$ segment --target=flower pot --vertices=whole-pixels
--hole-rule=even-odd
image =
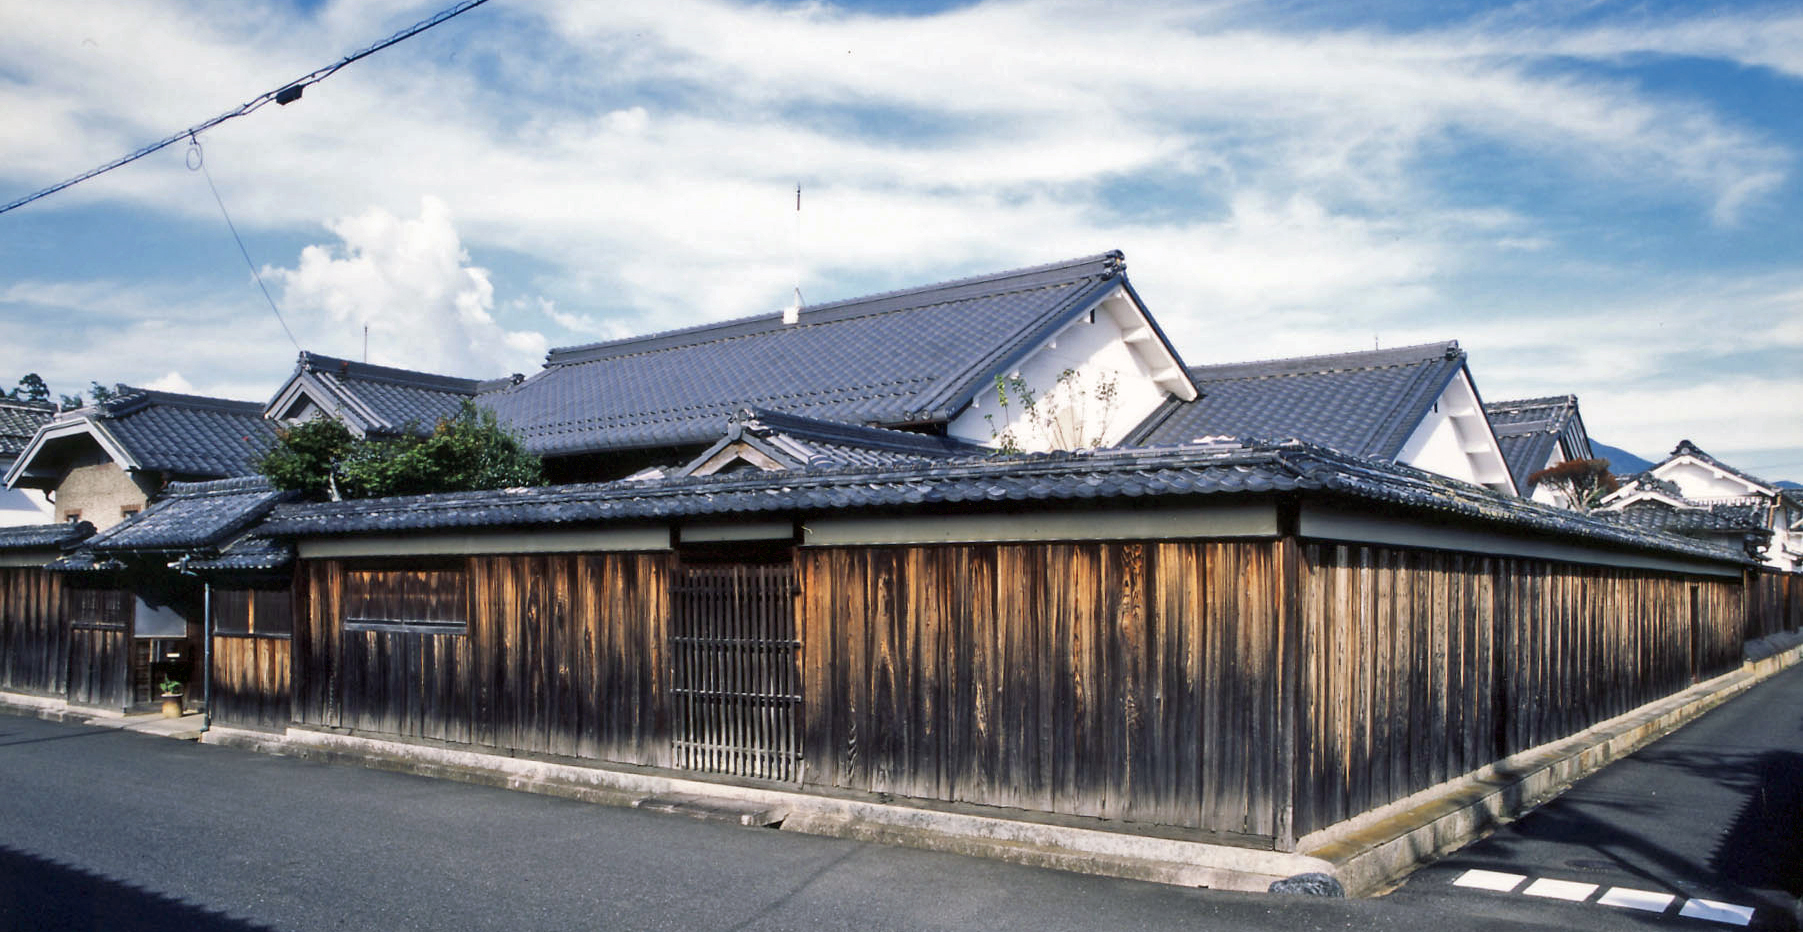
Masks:
[[[162,718],[179,718],[183,715],[182,706],[183,697],[179,694],[162,695],[161,704]]]

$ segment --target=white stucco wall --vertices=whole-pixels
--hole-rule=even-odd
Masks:
[[[1405,443],[1397,458],[1399,462],[1455,479],[1507,492],[1514,488],[1497,444],[1467,376],[1462,372],[1446,386],[1428,414]]]
[[[32,525],[50,523],[55,520],[55,509],[42,493],[34,489],[0,489],[0,527]]]
[[[1537,502],[1562,507],[1570,507],[1570,503],[1564,497],[1545,484],[1536,484],[1531,499]],[[1563,441],[1558,441],[1546,461],[1533,471],[1538,472],[1567,461],[1570,457],[1565,453]]]
[[[1046,431],[1027,418],[1020,400],[1011,388],[1008,406],[1001,405],[993,385],[979,391],[971,406],[948,426],[950,436],[991,447],[1002,445],[1001,432],[1008,431],[1022,450],[1030,452],[1114,445],[1171,396],[1169,367],[1173,363],[1130,298],[1119,291],[1036,350],[1015,371],[1034,394],[1042,410],[1057,412],[1056,426]],[[1103,403],[1096,392],[1112,381],[1114,395],[1111,403]],[[1061,385],[1060,378],[1067,369],[1074,374]]]
[[[1684,497],[1698,501],[1742,497],[1761,493],[1759,489],[1742,480],[1686,457],[1658,465],[1653,471],[1656,477],[1676,484]]]

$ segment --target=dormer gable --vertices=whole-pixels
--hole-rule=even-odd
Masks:
[[[1180,359],[1124,278],[1118,286],[1069,317],[1043,340],[1022,350],[1022,355],[990,384],[979,387],[947,429],[947,435],[972,443],[1032,452],[1115,446],[1168,401],[1193,401],[1200,395]]]
[[[518,384],[520,376],[488,382],[353,361],[302,351],[293,372],[264,407],[264,417],[279,423],[297,423],[323,416],[340,420],[355,436],[394,436],[407,430],[428,431],[440,420],[455,415],[464,401],[474,399],[483,392]]]

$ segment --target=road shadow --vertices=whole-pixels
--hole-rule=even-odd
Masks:
[[[190,932],[264,932],[271,927],[254,924],[81,869],[0,845],[0,932],[66,932],[101,930],[112,932],[161,932],[178,929]]]
[[[1803,754],[1787,750],[1745,751],[1671,744],[1643,750],[1628,765],[1705,780],[1717,802],[1710,802],[1707,811],[1733,814],[1723,825],[1697,825],[1681,810],[1698,802],[1696,795],[1682,795],[1670,802],[1645,796],[1625,794],[1570,796],[1550,803],[1448,861],[1506,872],[1531,867],[1570,879],[1594,869],[1633,879],[1635,887],[1674,894],[1678,904],[1691,895],[1718,898],[1757,907],[1754,929],[1797,929],[1794,903],[1803,892]],[[1549,862],[1548,854],[1562,849],[1567,859]],[[1663,785],[1669,778],[1652,778],[1641,785]]]

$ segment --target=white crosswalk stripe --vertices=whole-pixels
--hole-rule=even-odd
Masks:
[[[1529,875],[1473,868],[1467,870],[1451,882],[1455,886],[1501,893],[1518,892],[1523,895],[1578,903],[1585,901],[1600,888],[1599,884],[1541,877],[1522,887]],[[1620,887],[1610,887],[1593,902],[1599,905],[1664,914],[1677,898],[1674,894]],[[1753,907],[1691,897],[1685,901],[1677,916],[1741,926],[1750,925],[1755,911]]]

